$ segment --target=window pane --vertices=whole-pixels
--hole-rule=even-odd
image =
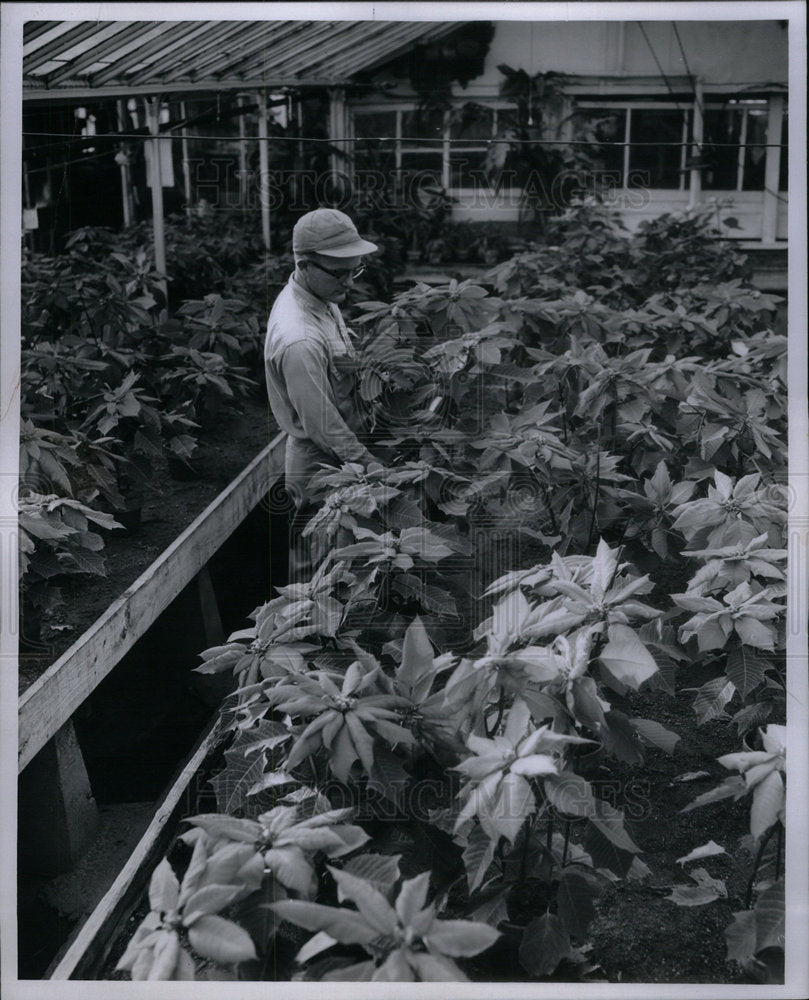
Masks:
[[[788,191],[788,123],[787,110],[785,107],[782,127],[780,169],[779,176],[779,191]]]
[[[582,109],[576,112],[574,123],[574,139],[588,144],[579,148],[591,159],[593,172],[603,184],[612,187],[620,187],[624,184],[623,170],[626,109]]]
[[[682,176],[680,170],[684,111],[660,109],[639,110],[632,109],[630,125],[630,137],[631,141],[629,186],[674,189],[680,189]]]
[[[407,140],[431,139],[442,140],[444,136],[444,110],[418,110],[402,112],[402,136],[404,140],[404,145],[416,145],[420,143]],[[439,148],[437,142],[435,148]]]
[[[396,111],[379,111],[367,112],[355,109],[354,118],[355,137],[372,138],[396,135]]]
[[[354,160],[358,184],[363,183],[361,174],[369,175],[373,174],[386,173],[395,169],[395,155],[393,143],[381,143],[372,148],[356,148]]]
[[[442,155],[440,151],[436,153],[424,151],[415,151],[411,152],[403,150],[401,159],[402,175],[409,175],[417,174],[424,175],[429,174],[437,183],[441,184],[442,172]]]
[[[741,136],[742,112],[740,108],[726,108],[724,109],[706,109],[704,117],[704,129],[703,160],[708,164],[702,172],[702,187],[706,190],[736,190],[737,180],[739,141]]]
[[[768,114],[767,109],[751,108],[748,110],[746,147],[745,154],[743,182],[743,190],[763,190],[765,177],[766,147],[766,138]]]
[[[450,137],[454,140],[464,140],[473,143],[477,140],[487,140],[492,138],[494,130],[494,112],[491,108],[487,108],[477,104],[466,104],[460,109],[452,113],[450,125]]]
[[[454,188],[488,187],[483,171],[486,158],[486,154],[484,150],[458,149],[453,148],[450,157],[450,185]]]

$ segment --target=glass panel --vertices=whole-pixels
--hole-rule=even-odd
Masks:
[[[444,110],[418,110],[404,111],[402,117],[402,135],[405,145],[419,145],[418,139],[430,139],[441,140],[444,136]],[[415,142],[407,140],[418,140]]]
[[[683,176],[681,166],[683,127],[683,111],[662,109],[650,110],[632,109],[630,127],[631,148],[630,153],[630,175],[627,186],[671,189],[680,189]]]
[[[748,108],[747,129],[743,180],[743,190],[763,190],[765,178],[766,148],[766,138],[768,114],[767,109]]]
[[[354,117],[354,128],[356,137],[371,138],[396,135],[396,111],[363,111],[355,108]]]
[[[482,150],[453,149],[450,158],[450,183],[452,188],[478,188],[482,186],[489,188],[483,172],[487,154]]]
[[[433,177],[436,182],[440,184],[442,177],[442,155],[440,151],[436,153],[425,151],[403,151],[401,158],[402,175],[418,174],[423,175],[428,174]]]
[[[706,166],[702,173],[702,187],[706,190],[736,190],[737,182],[738,156],[742,122],[742,110],[737,108],[709,109],[704,110],[704,131],[703,156]]]
[[[591,159],[593,173],[606,185],[612,187],[622,187],[624,182],[623,171],[626,109],[582,109],[576,112],[574,122],[574,140],[587,142],[589,145],[578,147]]]
[[[473,144],[477,141],[492,139],[494,129],[494,110],[472,103],[465,105],[457,111],[453,112],[450,127],[450,137],[455,140],[465,140]]]
[[[395,169],[395,154],[392,143],[381,143],[372,148],[356,148],[354,161],[358,184],[362,182],[361,174],[373,174],[386,173]]]

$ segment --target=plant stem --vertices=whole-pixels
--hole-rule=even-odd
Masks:
[[[595,488],[593,499],[592,515],[588,532],[587,548],[589,552],[591,546],[593,533],[597,516],[597,507],[600,494],[600,448],[601,426],[599,423],[599,431],[597,443],[596,459]]]
[[[550,516],[552,529],[552,534],[558,534],[558,529],[556,519],[548,491],[547,486],[544,482],[540,481],[540,485],[542,490],[544,500]]]
[[[752,898],[753,888],[757,872],[763,856],[764,851],[776,828],[774,824],[767,831],[763,837],[758,849],[750,879],[748,883],[746,896],[745,909],[750,909],[752,905]]]
[[[523,832],[524,836],[520,866],[520,881],[524,881],[527,876],[527,868],[528,850],[530,842],[531,824],[531,816],[526,817],[523,827]]]
[[[571,825],[571,821],[568,819],[565,823],[564,834],[564,843],[561,863],[561,867],[565,866],[567,859],[570,837]]]
[[[484,714],[484,726],[487,738],[491,738],[497,731],[502,720],[505,704],[505,690],[501,686],[497,706],[497,716],[493,726],[490,730],[489,728]]]

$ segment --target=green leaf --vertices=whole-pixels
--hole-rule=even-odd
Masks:
[[[550,775],[544,778],[543,785],[546,796],[550,804],[557,810],[566,816],[587,817],[594,815],[595,806],[593,792],[589,783],[585,779],[571,771],[563,771],[557,776]]]
[[[425,871],[415,877],[404,881],[396,900],[395,910],[400,922],[404,926],[410,926],[416,919],[419,912],[424,909],[430,882],[430,871]]]
[[[657,665],[647,647],[642,643],[633,629],[623,624],[612,624],[609,629],[609,640],[600,655],[600,659],[615,677],[623,683],[637,690],[640,685],[656,673]]]
[[[406,955],[408,962],[416,971],[421,982],[467,982],[467,978],[460,969],[451,959],[422,952],[410,952]]]
[[[245,756],[244,748],[254,742],[256,737],[256,729],[241,733],[234,743],[225,753],[226,767],[210,780],[216,796],[217,808],[220,813],[235,813],[244,803],[247,798],[249,790],[261,779],[264,772],[264,756],[260,753],[249,758]]]
[[[405,694],[418,702],[428,694],[432,683],[434,651],[428,635],[420,619],[416,617],[408,627],[404,637],[401,663],[396,672],[397,678]],[[425,688],[425,678],[430,678]]]
[[[400,877],[399,862],[401,855],[382,855],[369,853],[356,856],[348,860],[343,867],[351,874],[368,882],[382,894],[388,896]]]
[[[726,957],[728,961],[735,961],[744,964],[755,955],[756,947],[756,919],[755,912],[751,910],[746,910],[733,913],[734,921],[724,931],[727,944],[727,953]]]
[[[630,852],[621,850],[601,832],[597,826],[588,824],[584,840],[584,847],[591,857],[595,867],[607,869],[622,877],[626,876],[632,865],[635,855]]]
[[[177,907],[179,898],[179,883],[168,861],[164,858],[155,869],[150,882],[149,893],[150,910],[160,913],[171,911]]]
[[[572,952],[568,934],[558,915],[547,913],[531,921],[524,931],[519,950],[519,958],[522,966],[532,976],[547,976],[552,974],[562,960],[571,956]]]
[[[219,839],[236,841],[250,844],[255,843],[260,833],[260,829],[256,821],[241,819],[224,814],[201,814],[189,817],[185,821],[203,830],[210,835],[212,839]]]
[[[453,957],[474,956],[490,947],[500,935],[498,931],[487,924],[464,920],[440,920],[434,922],[429,932],[423,938],[429,949]]]
[[[724,709],[734,696],[736,689],[734,683],[723,676],[711,679],[700,687],[692,706],[697,716],[698,725],[701,725],[716,718],[722,718],[725,714]]]
[[[704,885],[692,886],[673,886],[672,892],[664,898],[678,905],[688,907],[705,905],[718,899],[722,896],[716,889]]]
[[[718,786],[702,794],[680,811],[687,812],[695,808],[731,797],[739,798],[747,792],[746,782],[742,775],[734,775],[727,778]]]
[[[605,800],[594,798],[595,814],[589,817],[591,823],[598,829],[600,833],[613,843],[620,850],[633,853],[640,853],[640,849],[634,843],[625,828],[623,815],[621,811],[613,807]]]
[[[299,900],[285,900],[270,904],[271,908],[285,920],[303,927],[311,931],[324,931],[336,940],[346,944],[369,944],[380,936],[380,928],[369,924],[361,914],[344,907],[337,908]]]
[[[479,824],[475,824],[469,835],[467,844],[462,855],[467,877],[470,894],[474,892],[481,884],[492,862],[496,845],[495,840],[488,835]]]
[[[217,913],[232,903],[242,891],[242,887],[238,885],[205,885],[192,894],[185,904],[183,922],[186,927],[190,927],[203,915]]]
[[[393,909],[382,894],[369,883],[347,872],[329,866],[329,870],[344,896],[356,905],[367,922],[376,928],[379,934],[393,934],[396,926],[396,915]]]
[[[646,742],[658,747],[667,753],[672,754],[677,743],[680,739],[679,735],[667,729],[660,724],[652,720],[639,718],[630,718],[630,724]]]
[[[596,915],[596,902],[602,894],[601,886],[593,876],[581,871],[568,870],[561,873],[557,893],[557,914],[569,934],[580,940],[584,939],[587,928]]]
[[[188,931],[189,942],[194,950],[203,956],[225,964],[246,961],[257,957],[254,944],[249,934],[236,924],[222,917],[213,915],[206,915],[199,918]]]
[[[762,893],[756,903],[755,910],[756,944],[755,951],[758,952],[769,947],[777,947],[783,949],[785,945],[785,886],[783,880],[775,883]]]
[[[753,792],[753,800],[750,816],[750,830],[753,837],[757,840],[772,826],[777,822],[783,808],[785,795],[783,779],[778,771],[773,770],[764,779],[757,784]]]
[[[623,762],[630,764],[637,764],[643,762],[643,751],[637,735],[628,718],[621,712],[613,709],[606,712],[600,734],[605,748]]]
[[[698,860],[707,857],[726,854],[725,849],[710,839],[706,844],[694,849],[686,855],[680,858],[676,859],[676,863],[683,865],[691,861]]]

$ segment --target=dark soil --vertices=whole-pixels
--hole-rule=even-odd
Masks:
[[[663,693],[646,693],[632,697],[632,715],[654,719],[681,736],[671,755],[649,747],[644,764],[631,767],[610,762],[610,778],[618,783],[618,791],[632,789],[632,798],[624,804],[633,836],[652,874],[639,881],[625,880],[610,887],[599,903],[599,914],[589,931],[590,957],[608,982],[702,983],[741,983],[739,966],[726,962],[725,928],[733,921],[732,913],[745,908],[744,898],[754,859],[737,848],[740,840],[749,829],[749,800],[726,800],[682,814],[681,810],[702,793],[720,783],[728,773],[715,759],[738,748],[733,729],[722,719],[698,727],[691,704],[694,694],[682,691],[673,698]],[[687,871],[703,866],[712,877],[726,881],[728,897],[701,906],[681,907],[666,898],[674,885],[693,885]],[[683,865],[676,860],[712,840],[729,852]],[[693,686],[695,681],[684,673],[677,678],[678,688]],[[702,771],[709,773],[695,780],[677,781],[678,777]]]
[[[44,619],[39,635],[26,634],[26,622],[22,622],[19,661],[19,689],[21,693],[70,647],[248,464],[269,442],[276,430],[266,402],[258,389],[254,395],[239,402],[239,412],[224,411],[217,422],[206,428],[193,459],[193,473],[179,470],[187,478],[175,478],[164,459],[155,470],[155,484],[147,492],[139,524],[129,528],[106,533],[104,555],[107,572],[106,577],[78,575],[64,578],[59,582],[63,602]]]

